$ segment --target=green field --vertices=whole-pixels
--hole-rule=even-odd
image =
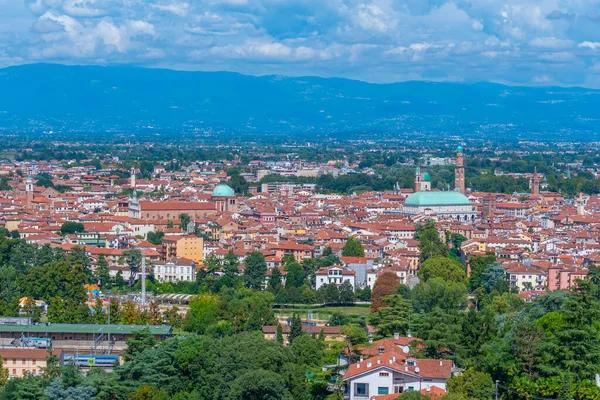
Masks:
[[[337,307],[333,306],[319,307],[313,307],[297,304],[299,305],[291,305],[285,308],[273,308],[274,315],[291,316],[295,313],[299,314],[302,318],[306,318],[308,310],[312,310],[314,320],[315,319],[328,319],[332,314],[337,312],[345,314],[351,317],[357,318],[369,314],[371,308],[367,305],[343,306]]]

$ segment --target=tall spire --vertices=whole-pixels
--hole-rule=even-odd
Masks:
[[[536,168],[535,166],[533,175],[531,181],[531,194],[538,197],[539,193],[540,183],[540,179],[539,175],[537,171],[537,166]]]
[[[130,187],[134,189],[135,191],[136,185],[136,181],[135,170],[134,166],[132,166],[130,172]]]
[[[455,179],[455,186],[456,190],[463,194],[465,193],[465,187],[464,164],[464,159],[463,148],[459,145],[456,150],[456,156]]]

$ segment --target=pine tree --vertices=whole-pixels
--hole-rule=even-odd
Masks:
[[[283,330],[281,324],[278,324],[277,327],[276,336],[276,340],[279,344],[283,345],[284,343]]]
[[[292,317],[289,338],[289,343],[292,344],[295,339],[303,335],[302,324],[301,318],[296,314],[294,313]]]
[[[8,369],[2,367],[3,363],[3,360],[1,356],[0,357],[0,390],[5,386],[8,381],[9,377],[9,373]]]
[[[106,289],[110,288],[110,273],[108,263],[104,255],[102,253],[99,257],[94,270],[94,275],[99,285],[102,289]]]
[[[263,289],[265,281],[265,277],[267,269],[267,265],[265,260],[263,254],[255,251],[246,257],[245,263],[244,276],[244,282],[247,287],[253,289],[259,290]]]
[[[274,293],[278,293],[282,286],[282,277],[281,272],[278,267],[275,267],[271,269],[271,276],[269,280],[269,287],[270,291]]]

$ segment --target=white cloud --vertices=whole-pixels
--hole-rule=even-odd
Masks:
[[[416,51],[424,51],[432,47],[433,46],[429,43],[414,43],[409,46],[409,49]]]
[[[587,68],[591,51],[600,51],[600,38],[593,17],[598,11],[598,1],[568,0],[479,0],[297,0],[23,0],[0,0],[0,27],[24,26],[20,31],[10,28],[0,29],[0,60],[97,63],[124,63],[183,68],[229,69],[245,73],[313,74],[383,81],[413,79],[488,80],[536,85],[543,76],[553,83],[561,83],[566,76],[569,84],[589,84],[594,68]]]
[[[532,39],[529,43],[529,45],[536,48],[547,49],[565,49],[570,48],[574,46],[574,42],[570,40],[561,39],[553,37],[539,37]]]
[[[100,16],[105,15],[103,10],[98,8],[93,7],[98,3],[96,0],[65,0],[65,1],[62,7],[65,12],[69,15],[76,17],[96,17]]]
[[[370,4],[360,4],[357,8],[356,12],[357,12],[356,20],[358,25],[362,28],[369,31],[385,32],[395,27],[397,23],[390,15],[385,13],[378,5],[372,3]]]
[[[580,48],[588,48],[594,50],[600,48],[600,42],[595,42],[585,41],[578,44],[579,49]]]
[[[174,14],[180,17],[186,16],[188,12],[189,4],[185,2],[180,3],[162,4],[154,4],[150,6],[156,9]]]

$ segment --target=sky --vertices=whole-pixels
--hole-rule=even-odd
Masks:
[[[486,81],[523,85],[554,85],[600,87],[600,0],[232,0],[0,0],[0,67],[30,63],[50,62],[67,64],[130,65],[188,70],[233,71],[254,75],[280,74],[297,76],[306,75],[353,78],[373,82],[421,80],[471,82]]]

